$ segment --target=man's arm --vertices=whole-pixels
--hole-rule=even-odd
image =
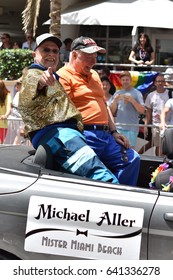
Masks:
[[[147,125],[152,124],[152,109],[148,107],[146,107],[146,111],[145,124],[146,126],[144,128],[144,133],[146,137],[148,134],[148,129]]]
[[[165,106],[163,110],[162,111],[161,115],[160,116],[161,123],[160,124],[160,129],[164,129],[166,126],[166,119],[167,115],[170,110],[170,108]]]
[[[118,107],[118,104],[117,104],[120,94],[116,94],[113,101],[110,106],[109,106],[111,111],[114,117],[115,116],[116,116],[117,111]]]

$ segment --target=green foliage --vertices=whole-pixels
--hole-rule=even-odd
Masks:
[[[13,80],[17,79],[22,75],[22,71],[24,68],[29,66],[33,61],[32,51],[31,50],[13,49],[8,49],[3,50],[0,50],[0,79],[5,80]]]

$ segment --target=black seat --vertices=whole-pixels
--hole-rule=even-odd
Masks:
[[[164,155],[167,155],[165,156],[169,159],[173,159],[173,128],[169,128],[165,130],[164,135],[162,139],[162,151]]]
[[[54,169],[54,159],[50,149],[47,145],[39,145],[35,153],[33,161],[34,163],[42,167],[43,168],[50,169]]]

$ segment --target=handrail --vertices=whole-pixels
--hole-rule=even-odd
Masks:
[[[4,144],[0,144],[3,145],[11,144],[10,145],[14,144],[14,140],[15,136],[18,136],[19,140],[19,144],[26,145],[31,145],[30,141],[24,138],[20,134],[21,125],[22,121],[22,118],[18,118],[11,116],[8,117],[9,125],[8,130],[9,130],[6,138]],[[143,128],[145,127],[152,128],[156,127],[159,128],[159,125],[155,125],[149,124],[148,125],[142,124],[130,124],[114,122],[117,127],[118,125],[125,126],[130,126]],[[141,139],[141,136],[139,139],[146,140],[145,139],[145,135],[143,135]],[[170,128],[173,128],[173,125],[169,125],[166,127]],[[154,145],[152,140],[151,146],[153,149]],[[137,147],[140,142],[141,144],[140,140],[139,140],[137,145]],[[144,151],[145,153],[145,149],[144,147]],[[161,137],[160,140],[161,142]],[[148,142],[143,142],[146,143]]]
[[[118,126],[118,125],[125,126],[131,126],[142,127],[159,128],[159,125],[155,125],[149,124],[148,125],[144,124],[133,124],[119,123],[116,122],[115,125]],[[167,125],[167,128],[173,128],[173,125]]]
[[[128,64],[119,63],[121,64],[111,63],[96,63],[96,66],[105,66],[112,67],[114,71],[115,70],[116,70],[117,67],[131,67],[132,70],[135,67],[143,68],[144,67],[146,68],[146,72],[148,67],[149,69],[152,68],[152,69],[159,68],[163,69],[166,68],[173,68],[173,65],[157,65],[155,64],[147,66],[148,65],[138,65],[130,63]]]

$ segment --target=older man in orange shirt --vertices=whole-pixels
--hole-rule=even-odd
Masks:
[[[139,155],[133,150],[129,148],[129,143],[126,137],[117,133],[113,119],[113,117],[109,109],[106,105],[102,84],[98,73],[92,69],[96,62],[97,52],[105,53],[105,49],[101,47],[97,46],[96,42],[92,39],[87,37],[80,37],[73,40],[71,47],[72,51],[70,55],[69,63],[60,69],[57,72],[60,77],[60,82],[69,96],[80,112],[81,112],[84,124],[84,132],[88,145],[94,150],[101,160],[112,172],[118,179],[121,184],[133,185],[137,184],[138,175],[140,163]]]

